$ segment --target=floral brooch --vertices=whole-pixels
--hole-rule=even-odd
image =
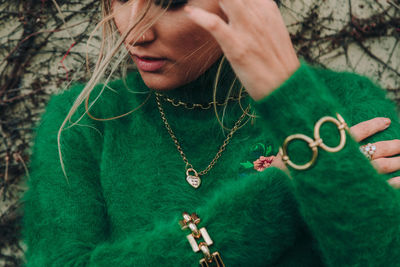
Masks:
[[[255,170],[260,172],[271,166],[272,163],[276,156],[270,155],[272,151],[272,145],[270,145],[259,142],[252,146],[249,151],[248,156],[249,160],[245,162],[240,163],[241,167],[244,172],[249,172]]]

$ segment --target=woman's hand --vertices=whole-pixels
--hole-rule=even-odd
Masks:
[[[372,144],[376,146],[376,152],[372,155],[371,162],[376,169],[380,173],[389,173],[394,172],[400,169],[400,157],[391,157],[400,154],[400,140],[396,139],[396,140],[381,141]],[[388,128],[391,122],[390,119],[379,117],[373,119],[359,123],[350,128],[350,132],[356,141],[359,142],[373,135],[378,132],[382,131]],[[398,189],[400,188],[400,177],[394,177],[387,181],[391,186]]]
[[[228,21],[226,21],[217,15],[196,7],[190,6],[185,7],[189,17],[196,23],[211,33],[217,41],[238,77],[252,98],[258,100],[270,94],[273,90],[277,88],[295,72],[299,68],[300,63],[292,44],[289,34],[277,5],[273,0],[217,0],[226,16]]]
[[[379,142],[373,143],[376,147],[376,152],[372,156],[371,163],[379,173],[389,173],[394,172],[400,170],[400,156],[396,157],[390,157],[400,154],[400,140],[396,139],[396,140],[381,141]],[[351,127],[350,130],[351,134],[356,141],[359,142],[377,133],[386,129],[390,126],[391,122],[388,118],[377,117],[373,119],[359,123]],[[279,152],[271,165],[279,168],[289,174],[289,172],[286,166],[283,162]],[[400,177],[395,177],[388,180],[388,183],[393,187],[400,190]]]

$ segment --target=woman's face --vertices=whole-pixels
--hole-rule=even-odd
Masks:
[[[206,71],[222,54],[220,47],[213,37],[207,32],[189,19],[183,9],[184,5],[178,5],[169,9],[142,35],[139,34],[144,30],[147,23],[163,10],[159,5],[152,4],[148,14],[138,27],[132,30],[125,41],[125,45],[138,68],[142,78],[148,87],[157,90],[165,90],[172,89],[193,81]],[[135,19],[139,12],[147,6],[146,0],[137,0],[129,3],[119,0],[112,0],[112,8],[115,12],[114,20],[119,32],[121,34],[129,29],[129,25]],[[189,5],[197,6],[214,13],[224,18],[224,16],[216,0],[188,0]],[[135,39],[137,39],[136,44],[132,45]]]

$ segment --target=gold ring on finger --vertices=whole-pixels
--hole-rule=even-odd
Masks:
[[[376,152],[376,145],[369,143],[368,144],[360,146],[360,150],[369,160],[373,160],[372,159],[373,154]]]

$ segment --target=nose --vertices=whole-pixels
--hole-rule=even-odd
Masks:
[[[152,25],[150,28],[146,29],[144,33],[143,34],[143,30],[139,30],[136,35],[136,38],[132,40],[134,42],[137,38],[136,43],[132,43],[133,46],[138,46],[148,44],[154,41],[156,38],[155,30]],[[138,34],[140,35],[137,35]]]
[[[153,42],[156,38],[155,23],[149,24],[151,21],[153,16],[150,14],[154,12],[151,7],[145,16],[136,26],[130,33],[129,36],[130,44],[134,46],[144,45]],[[147,1],[145,0],[138,0],[131,6],[131,19],[135,20],[137,15],[141,13],[139,10],[143,10],[146,9]]]

